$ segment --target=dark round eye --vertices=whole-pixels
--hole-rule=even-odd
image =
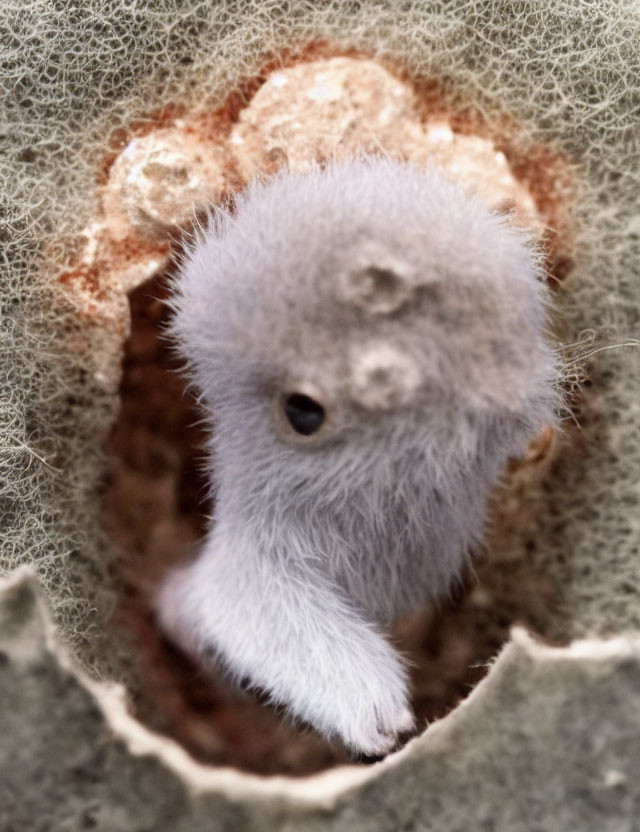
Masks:
[[[307,436],[312,434],[319,430],[325,419],[325,412],[323,407],[313,399],[303,394],[297,393],[292,393],[285,397],[283,404],[285,414],[292,428],[298,433],[302,435]]]

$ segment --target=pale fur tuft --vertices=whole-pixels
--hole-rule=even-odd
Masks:
[[[385,753],[412,724],[404,663],[382,634],[390,619],[420,603],[447,594],[482,537],[487,499],[509,456],[522,454],[533,434],[556,418],[559,365],[546,337],[547,294],[539,255],[524,237],[440,175],[386,160],[357,159],[303,174],[281,174],[269,182],[255,181],[237,200],[233,213],[216,210],[207,229],[192,239],[174,287],[172,335],[189,364],[211,427],[210,475],[216,498],[216,516],[196,562],[168,576],[158,596],[159,617],[166,631],[187,650],[202,657],[214,651],[237,678],[248,678],[299,717],[363,754]],[[323,406],[326,418],[318,431],[307,437],[294,432],[283,413],[283,397],[294,392],[309,396]]]

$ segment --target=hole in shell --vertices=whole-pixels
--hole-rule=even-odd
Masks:
[[[152,612],[152,590],[170,567],[193,556],[213,508],[201,463],[207,436],[162,330],[168,319],[165,275],[159,275],[130,291],[131,333],[125,345],[119,414],[110,436],[111,475],[104,502],[106,526],[124,554],[119,568],[124,588],[117,617],[132,639],[139,672],[134,704],[136,716],[151,727],[173,737],[201,762],[234,767],[259,774],[307,775],[349,761],[351,757],[338,745],[328,743],[310,729],[293,725],[261,696],[230,688],[222,679],[209,675],[165,639],[159,631]],[[546,437],[527,466],[510,465],[502,490],[497,495],[485,548],[474,561],[474,575],[467,575],[453,595],[397,623],[392,639],[411,660],[412,704],[420,727],[445,715],[463,699],[484,675],[516,622],[542,634],[560,601],[561,590],[549,576],[535,538],[526,534],[540,512],[552,513],[542,483],[554,454],[554,441]],[[553,216],[564,216],[556,174],[560,168],[545,150],[538,148],[523,158],[506,146],[508,161],[522,182],[549,189],[533,195],[539,205],[546,206],[552,232],[548,244],[551,279],[561,280],[572,266],[561,236],[567,229]],[[366,274],[380,297],[397,298],[397,275],[375,268]],[[492,134],[473,112],[451,118],[459,134]],[[447,112],[436,85],[425,83],[416,87],[426,110]],[[238,94],[221,112],[224,118],[238,118]],[[212,126],[213,135],[228,135],[229,123]],[[260,85],[256,79],[246,87],[253,92]],[[237,184],[236,171],[230,171],[229,182]],[[322,50],[311,51],[311,58],[322,57]],[[174,118],[163,114],[159,126]]]
[[[191,557],[206,527],[206,519],[213,509],[201,464],[205,451],[206,431],[198,424],[200,417],[162,332],[169,316],[163,301],[167,284],[161,276],[144,284],[129,294],[132,324],[126,347],[120,396],[120,412],[109,441],[111,476],[105,499],[105,514],[109,531],[126,554],[121,569],[124,591],[118,617],[135,643],[140,682],[135,701],[135,713],[145,724],[174,738],[201,762],[235,767],[252,773],[304,775],[353,761],[339,745],[326,742],[308,727],[292,725],[282,711],[268,705],[265,697],[235,689],[204,671],[163,637],[156,625],[152,611],[152,588],[171,566]],[[523,471],[515,464],[494,506],[494,521],[485,552],[479,554],[474,564],[475,576],[468,575],[452,597],[397,623],[392,639],[411,660],[412,702],[420,727],[441,717],[457,705],[484,676],[514,623],[524,623],[536,632],[544,632],[547,620],[557,605],[559,594],[536,555],[536,539],[522,541],[521,529],[529,527],[541,506],[529,497],[540,475],[536,465]],[[548,436],[539,444],[549,448]]]

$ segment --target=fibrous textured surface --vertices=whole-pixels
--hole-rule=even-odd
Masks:
[[[637,211],[640,11],[631,0],[569,3],[549,0],[540,3],[451,1],[394,3],[390,2],[240,2],[127,4],[118,0],[91,0],[85,3],[3,0],[0,7],[3,49],[0,190],[3,199],[0,421],[1,568],[6,572],[27,561],[36,567],[66,639],[86,667],[104,675],[126,676],[127,649],[105,638],[115,598],[109,571],[114,548],[101,531],[97,495],[106,468],[100,442],[115,418],[118,377],[109,374],[121,355],[124,331],[115,332],[123,309],[103,324],[92,319],[91,301],[75,305],[59,292],[57,278],[81,255],[86,242],[81,233],[99,210],[99,187],[106,182],[105,153],[113,158],[130,138],[131,124],[161,126],[169,110],[199,112],[219,105],[274,56],[324,39],[338,52],[356,50],[438,86],[440,105],[465,113],[467,123],[484,122],[499,140],[503,126],[517,121],[520,158],[546,159],[541,147],[549,146],[575,163],[575,266],[555,297],[566,343],[580,343],[573,355],[594,353],[574,369],[588,376],[569,453],[556,456],[535,492],[527,492],[523,522],[500,529],[506,539],[494,586],[516,580],[531,606],[535,629],[554,639],[640,627],[638,538],[640,446],[638,433],[640,374],[634,347],[606,349],[636,337],[640,313],[640,228]],[[531,568],[553,591],[553,603],[543,603],[538,582],[527,583]],[[486,602],[485,581],[472,600],[480,607]]]
[[[95,439],[112,421],[115,404],[100,385],[98,362],[105,335],[101,328],[83,325],[52,283],[81,243],[74,237],[96,211],[96,176],[109,141],[117,143],[131,123],[172,104],[195,109],[218,104],[265,63],[265,56],[327,38],[338,48],[368,50],[416,75],[438,80],[449,104],[470,107],[496,124],[508,114],[524,125],[532,154],[543,141],[575,160],[579,195],[575,211],[578,232],[575,267],[558,300],[568,341],[578,341],[587,328],[611,343],[625,340],[638,323],[637,112],[640,17],[634,3],[567,4],[550,1],[543,4],[443,2],[404,4],[401,15],[393,3],[252,3],[174,4],[159,2],[139,8],[103,0],[54,8],[37,0],[19,8],[7,0],[2,4],[4,143],[2,191],[6,206],[3,282],[3,363],[2,406],[3,571],[33,561],[52,598],[58,618],[88,665],[107,667],[94,639],[110,608],[104,541],[100,539],[94,494],[103,470]],[[583,442],[588,449],[581,472],[569,467],[554,474],[552,519],[535,536],[535,552],[559,567],[557,577],[566,590],[566,608],[555,629],[557,636],[640,624],[637,574],[637,523],[629,517],[638,502],[636,405],[638,377],[628,350],[600,352],[591,363],[588,412],[581,416]]]
[[[51,637],[51,627],[31,579],[21,574],[4,586],[0,596],[1,652],[0,678],[2,743],[0,747],[0,823],[5,830],[94,829],[105,830],[210,830],[296,830],[448,830],[491,829],[515,832],[571,830],[592,831],[634,829],[640,805],[637,752],[640,735],[638,719],[640,680],[640,643],[637,636],[606,641],[583,641],[564,649],[541,647],[520,632],[499,658],[490,677],[482,683],[464,705],[397,754],[371,768],[339,768],[323,776],[299,781],[267,780],[196,765],[172,742],[151,734],[126,715],[119,692],[77,676]],[[585,723],[598,728],[585,734]]]

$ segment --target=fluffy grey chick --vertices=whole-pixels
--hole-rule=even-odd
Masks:
[[[212,429],[209,469],[216,500],[215,517],[195,562],[168,575],[156,599],[160,622],[171,638],[204,662],[218,661],[237,678],[247,678],[295,715],[359,753],[384,754],[413,723],[404,663],[383,634],[393,616],[448,592],[482,535],[487,499],[509,456],[522,455],[532,435],[555,417],[557,361],[545,338],[546,296],[538,257],[520,234],[437,173],[383,160],[361,159],[252,184],[237,200],[233,214],[217,210],[186,254],[175,287],[172,333],[189,365]]]

